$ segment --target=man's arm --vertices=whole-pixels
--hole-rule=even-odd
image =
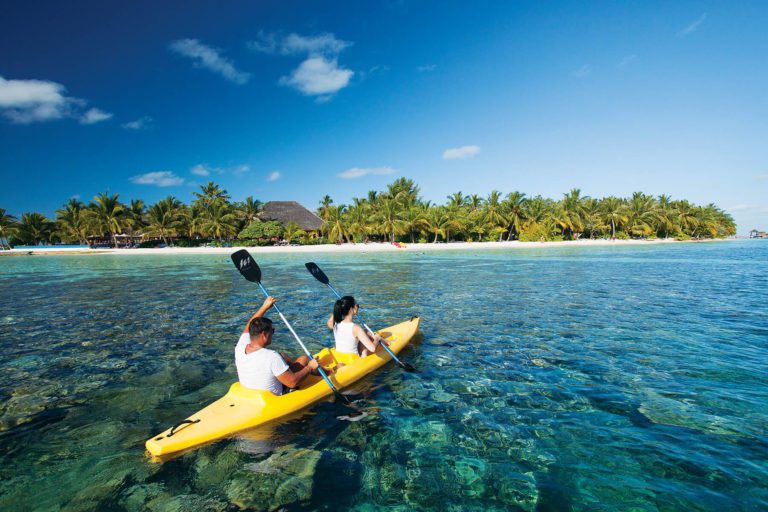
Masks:
[[[259,309],[248,321],[245,325],[243,330],[243,334],[248,332],[250,324],[253,319],[263,317],[266,312],[273,306],[276,300],[273,296],[268,296],[262,305]]]
[[[297,372],[294,372],[289,369],[277,376],[277,379],[284,385],[290,388],[295,388],[310,372],[318,367],[318,361],[312,358],[307,365]]]

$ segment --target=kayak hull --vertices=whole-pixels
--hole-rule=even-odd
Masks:
[[[280,397],[268,391],[246,389],[237,382],[232,385],[226,395],[186,419],[175,428],[170,428],[146,441],[146,448],[152,456],[158,457],[189,449],[202,444],[219,439],[243,430],[256,427],[296,412],[332,394],[331,390],[321,376],[310,375],[302,381],[299,388]],[[325,348],[315,356],[324,367],[330,367],[336,371],[328,377],[337,389],[347,387],[392,359],[381,346],[376,352],[364,358],[348,354],[337,354],[333,348]],[[390,342],[389,347],[395,355],[408,345],[418,331],[420,318],[414,317],[410,320],[378,331],[380,335]],[[338,368],[338,363],[344,363],[343,367]]]

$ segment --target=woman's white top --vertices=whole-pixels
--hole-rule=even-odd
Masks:
[[[283,384],[276,378],[290,368],[276,351],[264,348],[246,354],[246,347],[250,342],[250,336],[247,331],[241,335],[235,350],[235,358],[239,381],[245,388],[269,391],[276,395],[281,395],[283,391]]]
[[[333,328],[336,345],[336,351],[342,353],[351,353],[359,355],[358,348],[358,341],[354,334],[353,335],[354,322],[349,322],[343,321],[334,325],[334,330]]]

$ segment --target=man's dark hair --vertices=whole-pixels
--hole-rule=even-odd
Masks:
[[[252,320],[249,326],[249,332],[250,336],[254,337],[258,337],[260,333],[268,331],[272,328],[272,322],[269,318],[263,317],[257,317]]]

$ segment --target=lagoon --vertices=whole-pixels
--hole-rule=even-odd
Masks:
[[[325,324],[333,299],[304,269],[303,262],[315,260],[341,292],[355,294],[371,327],[393,324],[414,314],[422,315],[422,337],[401,356],[422,371],[409,375],[390,363],[353,390],[368,415],[358,422],[346,421],[344,407],[328,401],[289,421],[212,444],[159,465],[145,457],[143,441],[223,395],[236,377],[232,351],[243,324],[262,301],[258,288],[242,279],[226,254],[164,255],[123,258],[108,254],[0,259],[0,504],[2,510],[253,510],[338,508],[360,510],[760,510],[768,507],[768,243],[759,240],[698,244],[434,252],[258,254],[264,282],[305,342],[317,351],[331,340]],[[278,323],[274,346],[297,355],[298,349],[286,328]]]

